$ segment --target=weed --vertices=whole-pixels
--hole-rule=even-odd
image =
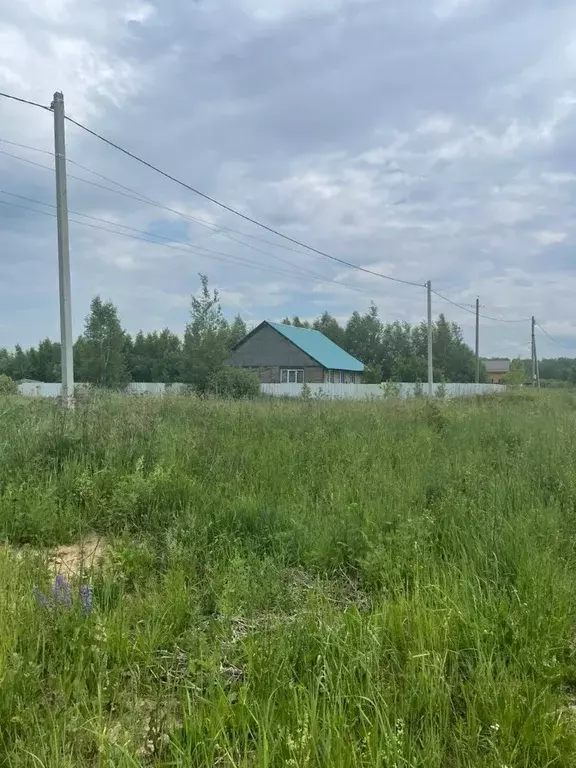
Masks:
[[[390,386],[390,402],[331,402],[321,398],[255,402],[196,398],[140,399],[112,395],[81,400],[73,414],[62,414],[54,404],[7,397],[2,401],[0,536],[8,545],[0,548],[0,763],[16,768],[32,766],[267,766],[398,768],[569,766],[576,764],[576,733],[569,707],[576,674],[574,631],[576,616],[576,436],[572,395],[524,395],[465,402],[396,398]],[[82,566],[49,578],[50,549],[75,553],[77,541],[97,543],[106,535],[106,557],[82,557]]]

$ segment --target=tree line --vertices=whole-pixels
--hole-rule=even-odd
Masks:
[[[206,275],[200,275],[200,294],[191,297],[190,317],[182,338],[167,328],[146,334],[141,331],[132,336],[123,329],[117,308],[111,301],[105,302],[98,296],[92,300],[83,333],[74,344],[75,380],[107,388],[117,388],[129,382],[185,382],[198,391],[205,391],[212,376],[220,370],[231,349],[249,330],[239,314],[230,322],[224,315],[217,290],[211,290]],[[376,307],[373,303],[366,313],[354,312],[344,325],[326,311],[311,323],[301,321],[298,317],[286,318],[282,322],[318,330],[366,365],[366,383],[386,381],[424,382],[427,377],[427,329],[425,323],[412,325],[405,322],[384,323],[380,318]],[[434,372],[436,381],[469,382],[475,379],[475,355],[464,341],[460,327],[440,315],[433,325]],[[16,380],[31,379],[46,382],[60,381],[60,343],[45,339],[37,346],[25,350],[18,344],[13,351],[0,348],[0,373]],[[485,371],[482,365],[481,380],[485,380]]]
[[[543,359],[539,361],[539,366],[541,386],[546,387],[572,387],[576,385],[576,359],[564,357],[559,358]],[[532,372],[532,365],[531,360],[522,360],[527,380],[531,380]]]

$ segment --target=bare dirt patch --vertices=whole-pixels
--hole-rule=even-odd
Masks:
[[[50,565],[56,574],[61,574],[69,578],[79,575],[103,563],[106,553],[105,543],[102,538],[92,535],[75,544],[59,547],[51,554],[50,561]]]

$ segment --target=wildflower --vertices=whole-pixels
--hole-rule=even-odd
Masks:
[[[34,585],[33,590],[34,597],[35,597],[38,604],[42,608],[50,608],[50,602],[46,596],[42,593],[38,586]]]
[[[68,608],[72,607],[72,597],[70,585],[62,574],[58,574],[55,579],[52,589],[52,595],[55,604]]]
[[[83,584],[80,589],[80,596],[82,607],[82,611],[84,616],[88,616],[92,612],[93,606],[93,590],[92,586],[88,584]]]

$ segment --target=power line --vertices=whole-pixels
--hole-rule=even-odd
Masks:
[[[117,186],[125,192],[105,186],[81,177],[68,173],[68,177],[107,191],[153,206],[184,218],[196,224],[211,229],[211,234],[220,233],[229,239],[255,251],[267,255],[271,255],[252,245],[232,236],[228,233],[232,232],[241,236],[256,240],[272,246],[278,248],[302,255],[306,255],[302,250],[221,225],[216,225],[206,220],[182,212],[158,202],[127,186],[71,159],[67,157],[67,162]],[[51,167],[38,163],[11,153],[0,150],[1,154],[47,170],[54,171]],[[53,157],[54,153],[39,148],[10,141],[0,138],[0,142],[49,155]]]
[[[196,248],[201,248],[209,253],[224,255],[219,252],[212,249],[201,246],[143,230],[116,222],[73,210],[69,208],[69,213],[80,216],[105,224],[117,227],[163,240]],[[289,266],[294,267],[307,274],[322,280],[333,282],[328,279],[303,267],[299,267],[281,258],[258,249],[260,253]],[[39,205],[41,205],[56,209],[55,205],[4,190],[0,190],[0,193]],[[344,285],[335,281],[339,285]]]
[[[201,255],[206,255],[200,252],[205,249],[200,246],[187,245],[185,246],[175,245],[134,235],[87,222],[70,219],[70,223],[78,224],[82,226],[122,236],[131,239],[163,247],[181,251],[188,253],[192,252]],[[234,261],[239,263],[264,272],[268,271],[293,277],[301,277],[301,275],[273,268],[226,254],[210,256],[217,261]],[[18,208],[56,219],[56,214],[47,211],[43,211],[3,200],[0,200],[0,204]],[[150,233],[153,238],[157,235]],[[341,286],[346,288],[349,286]]]
[[[21,98],[2,92],[0,92],[0,97],[2,97],[21,103],[37,107],[47,111],[52,112],[51,108],[45,105],[29,100]]]
[[[367,291],[357,287],[351,286],[329,278],[325,278],[304,268],[283,259],[232,236],[227,232],[233,232],[243,236],[251,237],[279,248],[303,255],[305,255],[302,251],[282,244],[276,243],[226,227],[220,227],[204,220],[189,215],[155,201],[124,185],[72,160],[67,158],[67,162],[75,165],[128,191],[126,192],[103,185],[68,172],[68,177],[97,188],[173,213],[216,232],[221,232],[229,239],[266,256],[312,275],[324,282],[333,284],[368,295]],[[53,172],[51,167],[0,149],[1,154],[34,166]],[[54,157],[54,153],[34,147],[19,144],[0,139],[0,141],[47,154]],[[72,213],[97,220],[117,226],[125,226],[115,222],[111,222],[86,215],[71,210]],[[42,205],[48,205],[43,202],[20,196],[24,199]],[[195,247],[202,247],[209,252],[212,250],[200,245]],[[14,196],[14,193],[6,193]]]
[[[185,246],[191,249],[199,249],[208,253],[242,261],[252,264],[257,264],[266,269],[266,265],[248,260],[243,260],[238,257],[191,243],[133,227],[114,221],[69,209],[69,213],[96,221],[100,223],[128,230],[136,233],[168,242]],[[294,267],[303,273],[320,281],[337,285],[350,290],[366,293],[363,289],[335,281],[313,272],[303,267],[299,267],[281,258],[258,249],[259,252],[288,266]],[[56,205],[1,189],[0,193],[39,205],[46,206],[56,210]],[[28,209],[22,206],[22,208],[39,213],[44,212],[33,209]],[[297,273],[290,272],[294,276],[301,276]],[[106,231],[115,232],[115,230],[102,229]],[[84,222],[75,222],[81,224]],[[124,234],[120,232],[116,234]]]
[[[405,280],[382,274],[332,255],[289,236],[249,216],[184,182],[115,143],[68,116],[68,121],[98,139],[129,157],[206,200],[235,215],[275,235],[312,252],[353,269],[356,269],[365,273],[398,283],[419,287],[423,287],[423,284]]]
[[[418,287],[426,287],[422,284],[405,280],[380,273],[350,262],[330,254],[289,236],[245,214],[179,179],[133,153],[70,117],[66,115],[66,120],[82,130],[127,156],[195,194],[229,212],[291,243],[318,255],[356,270],[398,283]],[[135,199],[139,201],[162,207],[161,204],[141,196],[133,190],[88,168],[72,161],[68,161],[128,191],[138,195]],[[467,312],[475,315],[475,309],[454,301],[434,290],[431,292],[442,300]],[[41,108],[47,111],[52,111],[50,107],[31,101],[0,92],[0,96],[22,103]],[[510,323],[521,323],[526,322],[530,319],[520,319],[514,320],[494,317],[489,315],[479,314],[480,317],[497,322]],[[198,223],[219,230],[216,226],[174,210],[171,211],[175,214],[184,216]],[[5,143],[51,155],[48,151],[4,140]],[[48,167],[0,150],[1,153],[40,167],[49,169]],[[87,180],[69,174],[72,178],[101,187],[110,191],[119,192]],[[561,346],[570,348],[554,339],[539,325],[537,326],[553,341]],[[254,247],[242,241],[235,240],[246,247]],[[98,219],[89,215],[75,213],[87,218]],[[351,288],[335,281],[328,281],[347,288]],[[114,222],[101,221],[122,227]],[[154,237],[161,237],[154,234],[143,232]],[[275,258],[270,254],[260,251],[266,255]],[[43,213],[32,209],[28,209],[37,213]],[[230,231],[236,231],[228,228],[221,228]],[[189,244],[185,244],[189,248],[194,248]],[[117,231],[116,234],[126,234]],[[74,222],[82,224],[87,222]],[[128,227],[123,227],[127,229],[135,229]],[[166,210],[172,210],[166,206]],[[243,235],[246,233],[237,233]]]
[[[83,216],[141,233],[147,237],[134,235],[87,222],[70,219],[71,223],[122,236],[131,239],[188,253],[192,252],[204,256],[208,256],[216,261],[233,262],[265,273],[269,272],[295,278],[302,278],[302,274],[272,267],[256,262],[211,249],[170,239],[163,236],[119,224],[80,213],[71,211],[75,215]],[[367,294],[363,289],[337,282],[309,272],[309,279],[322,283],[331,283],[345,289]],[[56,219],[56,214],[3,200],[0,200],[0,204],[18,208]],[[24,198],[41,205],[55,206],[28,198]],[[150,237],[171,241],[165,242],[149,239]],[[5,193],[22,198],[23,196]]]
[[[441,299],[471,314],[476,314],[475,309],[470,308],[466,305],[454,301],[434,290],[431,292]],[[498,322],[507,323],[522,323],[529,322],[531,318],[513,319],[509,319],[499,318],[483,314],[478,314],[482,318]]]
[[[239,235],[262,242],[275,247],[299,254],[304,254],[303,250],[263,238],[259,236],[222,225],[216,225],[204,219],[190,215],[167,206],[117,181],[67,157],[67,162],[119,187],[133,195],[125,195],[139,201],[147,203],[187,219],[193,222],[210,228],[217,232],[233,232]],[[53,152],[36,147],[0,138],[0,143],[6,144],[20,148],[41,153],[54,157]],[[71,174],[66,175],[89,184],[91,183],[100,188],[105,189],[116,194],[120,194],[117,190],[99,185]],[[24,158],[8,153],[2,153],[19,160],[30,162]],[[47,166],[40,165],[40,167],[53,170]]]
[[[536,321],[536,326],[543,332],[548,339],[559,346],[574,352],[575,347],[567,345],[559,341],[553,337]]]
[[[214,232],[223,234],[230,239],[244,246],[273,258],[278,258],[250,244],[231,236],[227,232],[234,232],[242,236],[249,237],[292,252],[304,255],[303,251],[257,237],[231,228],[218,226],[204,220],[189,215],[153,200],[134,190],[87,167],[68,158],[67,162],[77,166],[134,194],[129,194],[76,175],[68,173],[67,177],[109,192],[150,205],[182,217],[207,228]],[[54,168],[0,149],[1,154],[31,165],[53,172]],[[1,143],[6,143],[54,156],[54,153],[45,150],[0,139]]]
[[[0,139],[0,143],[6,144],[20,148],[45,154],[54,157],[54,152],[36,147],[12,141],[5,139]]]

